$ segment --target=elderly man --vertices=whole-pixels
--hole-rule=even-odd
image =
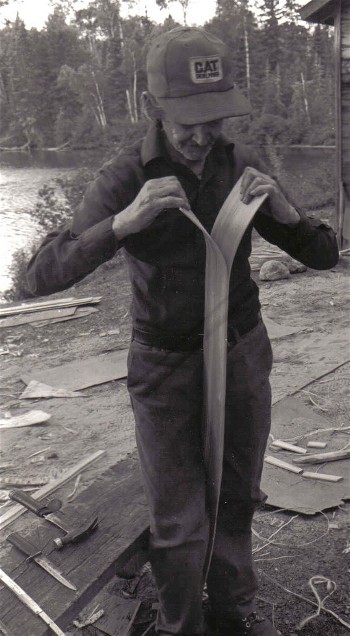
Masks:
[[[200,29],[179,27],[156,38],[147,59],[148,91],[143,96],[143,108],[152,123],[144,140],[104,166],[95,181],[91,183],[69,229],[49,234],[29,265],[28,278],[33,294],[45,294],[67,288],[110,258],[123,245],[130,270],[133,298],[133,329],[128,362],[128,385],[136,422],[136,439],[150,514],[150,558],[159,596],[157,634],[201,635],[203,631],[202,602],[209,528],[201,434],[203,395],[203,339],[205,252],[203,234],[178,208],[191,209],[209,233],[221,207],[239,177],[243,175],[241,196],[244,203],[256,195],[269,194],[253,221],[259,234],[311,268],[324,269],[335,266],[339,254],[333,230],[318,221],[307,219],[288,202],[275,181],[267,174],[251,149],[231,143],[221,132],[224,119],[249,113],[250,107],[244,96],[234,87],[231,54],[220,40]],[[270,394],[269,377],[272,361],[271,348],[259,310],[258,288],[250,277],[251,223],[243,236],[232,267],[229,290],[225,443],[221,494],[214,547],[206,583],[212,611],[215,635],[222,636],[272,636],[278,633],[271,622],[257,613],[254,599],[257,587],[252,561],[251,526],[254,509],[265,498],[259,487],[264,453],[270,426]]]

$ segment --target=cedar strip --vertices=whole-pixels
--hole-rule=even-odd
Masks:
[[[307,449],[297,446],[287,442],[285,442],[282,440],[275,440],[272,442],[272,446],[291,451],[292,452],[300,454],[305,454],[307,453]]]
[[[350,449],[345,449],[347,450],[343,450],[304,456],[306,457],[294,458],[293,461],[295,463],[301,464],[308,463],[317,464],[332,461],[342,460],[350,458]]]
[[[276,458],[272,456],[266,456],[264,460],[267,463],[286,470],[297,474],[300,474],[304,471],[300,468],[298,468],[286,462]]]
[[[343,477],[329,474],[312,472],[304,471],[301,476],[310,479],[314,479],[322,481],[334,482],[338,482],[343,480]]]

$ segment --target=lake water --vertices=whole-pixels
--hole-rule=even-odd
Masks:
[[[63,175],[67,175],[79,167],[93,163],[94,153],[35,151],[31,152],[0,152],[0,294],[11,286],[11,280],[9,270],[15,250],[27,247],[33,240],[42,236],[42,230],[37,224],[31,215],[37,201],[39,189],[45,184],[55,184],[55,179]],[[299,178],[300,182],[304,181],[314,168],[326,164],[333,170],[335,163],[335,150],[327,148],[317,149],[309,149],[290,148],[277,150],[284,169],[291,172]]]

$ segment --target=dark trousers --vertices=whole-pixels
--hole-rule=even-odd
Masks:
[[[201,350],[186,352],[168,351],[133,341],[130,348],[129,359],[128,385],[136,422],[136,438],[146,494],[150,512],[151,546],[151,561],[159,595],[158,631],[173,634],[201,634],[203,629],[202,612],[203,570],[208,538],[208,521],[201,437],[203,358]],[[264,324],[260,323],[234,344],[228,344],[225,440],[222,487],[215,544],[207,584],[212,609],[218,616],[238,613],[247,614],[254,610],[254,599],[257,588],[251,554],[251,525],[254,508],[263,500],[260,485],[264,453],[270,428],[271,395],[269,379],[272,363],[271,347]]]

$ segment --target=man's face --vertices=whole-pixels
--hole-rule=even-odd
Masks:
[[[188,161],[198,162],[204,160],[208,154],[222,130],[223,120],[216,120],[200,124],[190,125],[181,124],[170,119],[165,115],[162,119],[163,128],[169,142],[175,150],[179,153]]]

